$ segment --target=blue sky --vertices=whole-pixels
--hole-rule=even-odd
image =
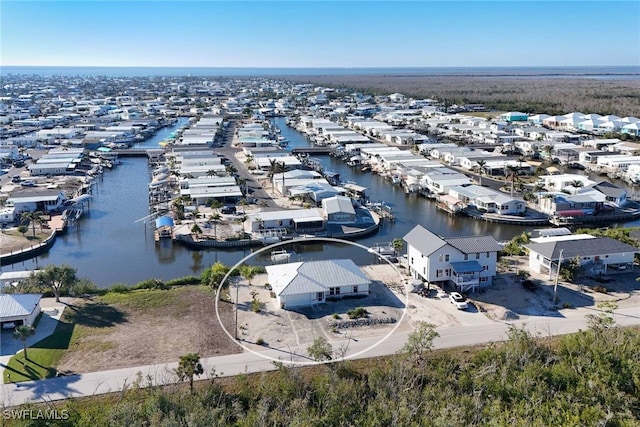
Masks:
[[[570,1],[566,2],[478,1],[467,2],[459,1],[358,1],[354,2],[274,1],[199,1],[195,2],[153,1],[0,1],[0,65],[228,67],[391,67],[640,65],[640,1]]]

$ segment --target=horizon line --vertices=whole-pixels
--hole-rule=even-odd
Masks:
[[[231,69],[235,68],[252,69],[320,69],[324,68],[345,69],[386,69],[390,68],[397,69],[426,68],[552,68],[596,68],[619,67],[631,67],[640,68],[640,64],[619,64],[597,65],[465,65],[411,66],[327,66],[225,66],[193,66],[185,65],[181,66],[169,65],[51,65],[32,65],[16,64],[4,65],[0,64],[0,68],[7,67],[47,67],[76,68],[80,67],[87,68],[210,68]]]

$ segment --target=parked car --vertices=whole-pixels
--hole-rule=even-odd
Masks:
[[[33,181],[28,180],[26,181],[22,181],[21,184],[23,186],[32,187],[36,185]]]
[[[455,305],[457,309],[461,310],[465,310],[468,308],[468,304],[466,300],[462,295],[457,292],[453,292],[449,294],[449,299],[451,303]]]
[[[11,182],[15,183],[19,183],[21,181],[21,177],[18,175],[16,175],[11,178]]]
[[[234,206],[225,206],[219,211],[223,214],[236,214],[236,207]]]
[[[13,329],[16,327],[16,323],[14,322],[6,322],[2,324],[2,329],[8,330]]]

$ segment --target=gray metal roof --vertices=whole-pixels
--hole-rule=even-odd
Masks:
[[[412,230],[403,237],[406,242],[421,253],[427,256],[433,253],[437,250],[446,245],[446,242],[438,236],[426,229],[420,225],[416,225]]]
[[[0,320],[4,321],[6,319],[30,315],[36,308],[42,296],[41,294],[0,294]]]
[[[327,291],[330,287],[345,286],[354,286],[367,284],[371,282],[355,263],[349,259],[338,259],[336,260],[324,260],[292,263],[268,266],[266,268],[268,274],[269,282],[278,296],[294,295]]]
[[[584,240],[570,240],[529,244],[524,246],[532,251],[540,254],[546,258],[552,260],[558,260],[560,256],[560,251],[563,251],[562,256],[565,261],[578,256],[582,257],[587,256],[601,256],[620,253],[640,252],[638,248],[608,237],[599,237],[594,239],[589,239],[587,245]]]
[[[483,268],[477,261],[473,260],[474,261],[469,261],[451,262],[450,264],[454,271],[457,273],[480,272]]]
[[[620,197],[626,194],[626,190],[623,189],[616,186],[615,185],[605,181],[603,181],[593,186],[593,188],[604,194],[605,196],[614,197]]]
[[[479,236],[475,237],[449,238],[445,239],[447,243],[462,252],[466,254],[484,252],[496,252],[502,250],[502,246],[500,246],[493,236]]]

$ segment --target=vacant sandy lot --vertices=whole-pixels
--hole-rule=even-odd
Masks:
[[[183,355],[196,352],[205,357],[240,352],[240,348],[228,338],[219,325],[214,310],[214,293],[198,286],[176,288],[165,291],[149,291],[158,293],[158,297],[167,300],[159,302],[154,299],[149,302],[138,303],[134,306],[123,302],[104,303],[100,298],[89,300],[79,300],[65,310],[65,321],[76,321],[72,346],[60,362],[58,372],[87,372],[176,361]],[[220,306],[222,319],[228,328],[232,324],[233,314],[232,305],[224,302]]]

